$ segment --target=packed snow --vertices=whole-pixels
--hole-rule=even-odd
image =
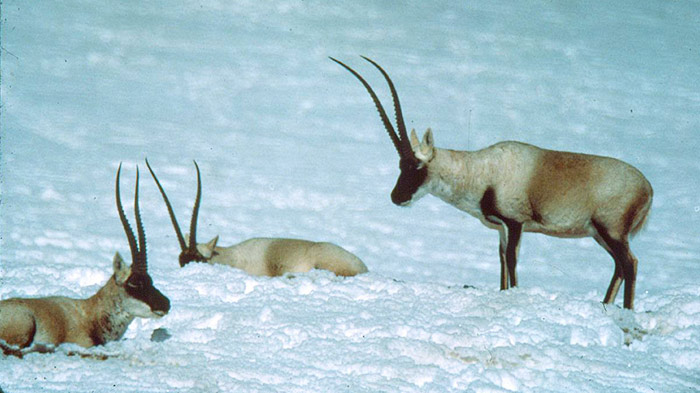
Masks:
[[[89,349],[63,344],[53,353],[0,358],[0,389],[4,392],[560,392],[700,392],[700,102],[700,34],[697,2],[394,2],[246,1],[147,2],[33,1],[4,0],[1,5],[0,299],[57,295],[84,298],[96,292],[110,277],[113,252],[130,253],[114,203],[114,175],[122,161],[122,192],[128,217],[137,164],[141,170],[141,207],[148,240],[149,270],[157,287],[171,300],[172,310],[162,319],[135,319],[122,340]],[[518,288],[499,292],[498,234],[466,214],[429,195],[410,208],[395,207],[388,197],[398,174],[398,157],[362,84],[327,57],[337,57],[366,76],[391,112],[388,90],[379,72],[357,55],[372,57],[388,71],[397,87],[409,128],[432,128],[438,147],[474,150],[504,140],[518,140],[547,148],[613,156],[640,168],[654,187],[654,202],[648,226],[631,243],[639,262],[635,311],[621,310],[622,293],[614,306],[600,304],[615,266],[607,253],[591,239],[560,239],[525,233],[521,246]],[[333,242],[360,256],[371,272],[345,279],[321,270],[272,278],[251,276],[227,266],[176,263],[179,247],[159,192],[144,170],[146,156],[159,174],[183,226],[187,226],[196,190],[195,159],[202,170],[203,195],[198,232],[199,242],[220,235],[220,245],[230,245],[251,237],[291,237]]]

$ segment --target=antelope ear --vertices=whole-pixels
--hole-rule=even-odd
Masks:
[[[430,161],[434,155],[434,141],[431,129],[428,128],[423,137],[422,142],[418,143],[418,140],[414,130],[412,131],[411,138],[412,142],[411,142],[416,158],[424,162]],[[415,143],[416,147],[413,147],[414,143]]]
[[[419,152],[420,150],[420,143],[416,133],[415,129],[412,129],[409,140],[410,142],[411,147],[414,153]]]
[[[122,285],[128,278],[130,276],[131,270],[129,266],[127,266],[119,252],[116,252],[113,258],[113,266],[115,279],[118,285]]]
[[[209,243],[197,245],[197,248],[200,253],[204,258],[208,260],[209,259],[213,256],[215,247],[216,247],[218,240],[218,235],[208,242]]]
[[[425,133],[423,137],[423,142],[422,140],[421,148],[425,148],[434,149],[434,141],[432,132],[431,128],[428,128]]]

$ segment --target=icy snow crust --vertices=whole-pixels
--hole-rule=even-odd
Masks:
[[[95,3],[82,1],[28,2],[11,0],[2,2],[2,60],[0,248],[0,298],[57,295],[87,298],[109,278],[114,251],[130,254],[114,205],[114,178],[119,161],[124,161],[122,192],[129,218],[136,164],[141,166],[141,206],[148,239],[149,268],[156,285],[172,301],[171,313],[159,320],[136,319],[123,340],[87,350],[64,344],[53,354],[29,354],[23,359],[0,357],[0,388],[5,392],[396,392],[691,392],[700,390],[700,160],[699,31],[696,2],[577,2],[533,3],[489,2],[341,3],[284,1]],[[613,261],[590,239],[565,240],[525,233],[518,268],[521,288],[498,291],[497,233],[483,227],[478,221],[430,196],[408,209],[393,206],[388,197],[398,174],[397,156],[362,85],[326,56],[339,57],[365,76],[392,112],[384,80],[359,54],[375,59],[387,69],[397,85],[409,129],[432,127],[438,147],[475,150],[502,140],[518,140],[548,148],[614,156],[637,166],[655,186],[654,204],[648,226],[631,244],[640,261],[635,312],[599,304],[613,272]],[[277,278],[253,277],[228,267],[191,264],[181,269],[177,264],[178,245],[157,189],[143,169],[147,156],[168,191],[184,230],[197,186],[192,158],[201,166],[204,190],[198,235],[203,242],[218,234],[224,246],[255,236],[295,237],[335,242],[361,257],[371,273],[345,280],[323,271]],[[105,361],[69,355],[72,351],[109,356]]]

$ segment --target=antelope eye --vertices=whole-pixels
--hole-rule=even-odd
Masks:
[[[135,289],[142,287],[141,283],[137,283],[129,281],[126,283],[127,287]]]
[[[148,278],[140,277],[133,277],[133,276],[128,279],[125,286],[131,289],[142,289],[146,287],[150,284],[150,280]]]
[[[424,163],[418,160],[402,159],[401,158],[399,165],[401,171],[411,172],[419,170],[423,168],[424,167]]]

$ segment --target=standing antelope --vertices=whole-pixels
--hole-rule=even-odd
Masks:
[[[395,87],[387,74],[374,60],[362,57],[379,70],[388,84],[393,100],[398,131],[397,135],[374,91],[358,73],[340,61],[330,58],[358,78],[369,93],[379,113],[381,119],[400,157],[399,166],[401,171],[391,197],[393,204],[407,206],[429,193],[477,218],[487,227],[499,230],[500,240],[501,290],[517,285],[516,265],[521,232],[537,232],[556,237],[593,237],[615,260],[615,270],[603,302],[613,303],[621,284],[625,280],[624,308],[633,309],[637,261],[630,249],[628,238],[642,228],[648,216],[652,200],[652,186],[639,170],[614,158],[542,149],[532,145],[511,141],[501,142],[477,151],[457,151],[434,147],[432,131],[428,129],[420,142],[413,129],[409,140]]]
[[[147,160],[147,166],[163,197],[181,248],[179,259],[180,267],[192,261],[228,265],[242,270],[250,274],[260,276],[277,276],[291,272],[307,272],[314,268],[328,270],[340,276],[354,276],[368,271],[365,265],[358,257],[337,245],[326,242],[315,242],[297,239],[275,238],[253,238],[229,247],[217,247],[218,235],[207,243],[196,244],[196,233],[197,219],[201,198],[201,178],[198,164],[194,162],[197,173],[197,192],[190,225],[189,240],[185,241],[168,198],[158,179]]]
[[[5,354],[13,354],[21,357],[23,353],[20,349],[43,344],[58,345],[62,343],[74,343],[84,347],[99,345],[121,338],[135,317],[150,318],[161,317],[168,313],[170,306],[169,299],[154,287],[152,280],[147,271],[146,240],[140,216],[138,201],[138,167],[137,172],[134,208],[138,235],[138,244],[123,211],[119,190],[121,163],[116,178],[116,202],[119,215],[131,249],[132,263],[130,267],[126,265],[119,253],[115,253],[113,260],[114,274],[96,294],[87,299],[76,299],[59,296],[39,298],[12,298],[0,301],[0,346]]]

